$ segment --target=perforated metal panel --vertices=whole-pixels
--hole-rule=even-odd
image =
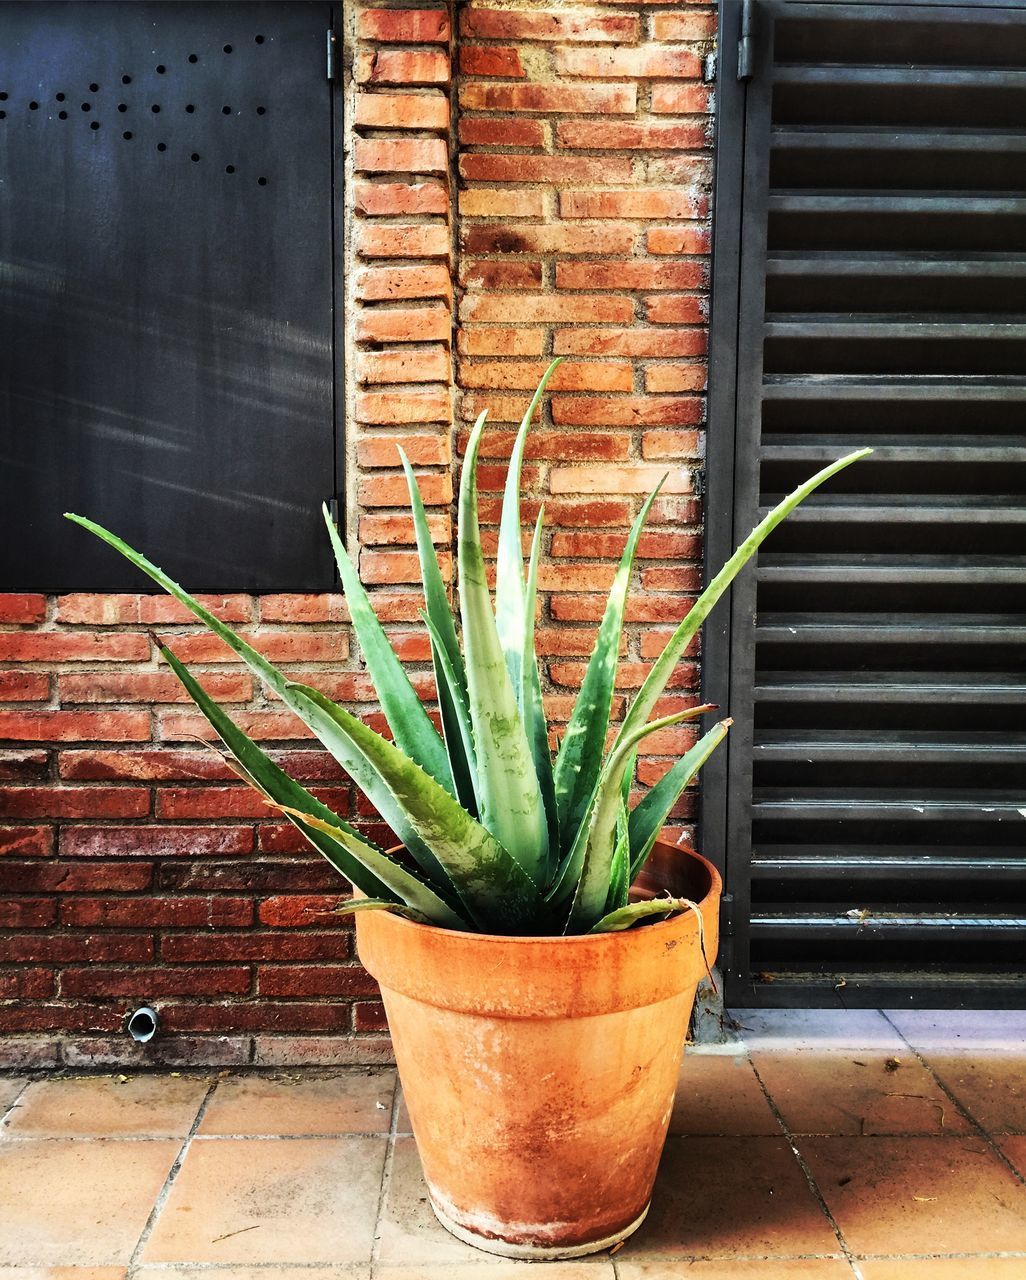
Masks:
[[[736,720],[727,778],[710,792],[710,831],[727,839],[730,906],[728,998],[738,1004],[1020,1004],[1026,1001],[1026,144],[1026,11],[1019,5],[839,4],[767,0],[754,6],[753,74],[737,118],[744,137],[721,134],[719,147],[743,149],[740,275],[721,274],[715,343],[733,343],[738,354],[729,407],[720,388],[710,435],[729,412],[736,427],[734,458],[721,446],[709,466],[733,471],[733,527],[714,526],[713,563],[779,497],[827,461],[866,443],[876,454],[838,477],[776,533],[735,591],[729,623],[729,665],[711,666]]]
[[[138,589],[141,578],[104,548],[59,518],[65,508],[83,512],[120,532],[181,580],[198,589],[315,589],[333,582],[318,506],[335,492],[333,293],[333,94],[325,73],[325,34],[332,21],[331,5],[303,3],[4,3],[0,13],[0,589]]]

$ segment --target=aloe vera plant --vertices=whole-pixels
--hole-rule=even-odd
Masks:
[[[68,517],[112,546],[177,599],[224,641],[310,729],[358,786],[405,847],[405,857],[379,847],[283,772],[217,705],[165,644],[157,640],[160,651],[223,742],[241,775],[298,828],[310,843],[360,891],[347,910],[387,909],[442,928],[512,935],[576,934],[621,930],[693,906],[680,898],[631,903],[629,892],[676,800],[727,734],[730,720],[715,722],[633,809],[628,806],[636,750],[651,733],[716,710],[702,705],[660,718],[650,718],[671,674],[710,610],[771,531],[823,482],[871,450],[854,451],[818,472],[770,511],[707,586],[648,673],[611,746],[607,742],[628,588],[638,543],[657,491],[644,503],[630,531],[576,704],[553,759],[534,645],[534,622],[543,512],[537,517],[526,573],[521,541],[520,482],[526,436],[557,360],[540,383],[515,439],[503,497],[493,605],[480,538],[475,475],[486,414],[479,416],[470,436],[459,489],[457,555],[462,648],[415,478],[404,454],[425,597],[424,621],[430,640],[442,729],[438,732],[388,641],[327,510],[324,514],[357,637],[392,735],[391,742],[323,694],[288,678],[155,565],[103,527],[77,514]]]

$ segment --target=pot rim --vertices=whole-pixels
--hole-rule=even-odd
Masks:
[[[613,943],[636,931],[630,929],[598,933],[587,933],[570,935],[552,934],[527,935],[513,934],[494,934],[468,929],[452,929],[413,920],[390,910],[387,913],[396,926],[452,937],[466,937],[491,942],[538,945],[596,943]],[[722,877],[713,863],[695,850],[687,846],[673,845],[666,841],[656,841],[703,865],[710,875],[710,884],[706,893],[695,904],[703,912],[711,900],[715,900],[722,892]],[[680,914],[648,925],[636,932],[652,937],[654,932],[678,927],[681,919]],[[354,889],[354,896],[364,896]]]

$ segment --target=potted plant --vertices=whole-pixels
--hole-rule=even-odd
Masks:
[[[442,729],[437,731],[389,643],[331,519],[325,516],[352,622],[394,740],[389,741],[315,689],[290,680],[141,554],[89,519],[68,516],[121,552],[220,636],[314,733],[360,788],[402,844],[381,849],[284,773],[212,700],[164,643],[158,648],[225,744],[240,772],[354,885],[359,955],[381,986],[401,1077],[434,1211],[451,1233],[492,1253],[529,1258],[569,1257],[605,1248],[629,1235],[645,1217],[670,1114],[682,1047],[697,984],[716,955],[720,880],[713,866],[695,853],[660,843],[659,834],[678,796],[728,732],[729,719],[714,724],[633,809],[628,802],[636,750],[649,734],[715,710],[703,705],[650,720],[671,674],[710,610],[771,530],[820,484],[870,450],[850,454],[817,473],[769,513],[708,585],[655,661],[609,747],[607,741],[627,591],[638,541],[658,489],[645,503],[631,527],[574,711],[553,758],[535,654],[534,622],[543,512],[538,515],[525,576],[520,527],[520,476],[527,431],[556,362],[550,367],[527,410],[513,446],[501,515],[493,608],[479,534],[476,470],[485,414],[471,432],[461,479],[457,544],[462,649],[413,473],[405,455]]]

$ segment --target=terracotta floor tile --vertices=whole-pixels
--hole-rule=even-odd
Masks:
[[[5,1140],[0,1146],[0,1200],[3,1228],[0,1232],[0,1263],[16,1265],[112,1265],[128,1263],[155,1201],[181,1145],[176,1141],[129,1142],[17,1141]]]
[[[395,1079],[394,1070],[372,1070],[354,1069],[323,1077],[307,1078],[297,1077],[279,1078],[237,1076],[220,1081],[204,1115],[198,1131],[200,1135],[329,1135],[351,1133],[386,1133],[390,1125]]]
[[[683,1263],[621,1261],[618,1266],[619,1280],[685,1280],[742,1280],[852,1280],[852,1269],[844,1258],[826,1259],[697,1260]]]
[[[750,1134],[779,1135],[781,1131],[747,1057],[687,1053],[682,1062],[678,1090],[670,1123],[670,1134],[741,1135]]]
[[[2,1076],[0,1080],[0,1117],[3,1117],[22,1091],[27,1083],[26,1079],[18,1077]]]
[[[973,1132],[929,1072],[909,1053],[894,1055],[874,1050],[794,1053],[752,1052],[754,1064],[792,1133],[832,1135],[962,1133]]]
[[[1008,1159],[1025,1179],[1026,1177],[1026,1136],[1020,1135],[1001,1137],[996,1139],[997,1144]],[[1026,1244],[1021,1248],[1026,1249]]]
[[[63,1267],[59,1266],[49,1267],[0,1267],[0,1280],[125,1280],[127,1272],[125,1267]]]
[[[572,1261],[540,1264],[507,1260],[478,1251],[480,1261],[459,1264],[402,1266],[374,1266],[374,1280],[503,1280],[507,1277],[525,1277],[529,1274],[540,1280],[576,1280],[614,1280],[615,1274],[612,1262],[605,1254]]]
[[[879,1011],[866,1009],[843,1010],[803,1009],[730,1009],[730,1017],[738,1024],[738,1032],[750,1049],[777,1049],[789,1051],[812,1049],[875,1048],[895,1053],[907,1048],[897,1033]]]
[[[983,1247],[992,1252],[1019,1251],[1026,1245],[1026,1189],[982,1140],[971,1137],[809,1137],[796,1140],[850,1248],[857,1254],[922,1254],[972,1252]]]
[[[859,1266],[865,1280],[1026,1280],[1026,1258],[995,1258],[951,1257],[942,1258],[860,1261]]]
[[[7,1128],[11,1134],[36,1137],[185,1137],[190,1130],[210,1082],[201,1078],[173,1078],[167,1075],[133,1076],[118,1084],[117,1077],[85,1077],[36,1081],[29,1085],[8,1119]]]
[[[974,1050],[989,1047],[1021,1052],[1026,1051],[1026,1010],[998,1011],[969,1011],[900,1010],[888,1011],[887,1015],[909,1042],[918,1048],[958,1048],[964,1045]]]
[[[945,1054],[927,1050],[924,1055],[929,1065],[945,1085],[983,1128],[992,1133],[1026,1133],[1026,1054],[994,1051],[971,1051],[966,1049],[956,1054]]]
[[[371,1272],[369,1264],[340,1264],[307,1266],[235,1266],[219,1267],[185,1265],[179,1266],[143,1266],[133,1270],[133,1280],[370,1280]],[[73,1275],[66,1280],[78,1280]]]
[[[141,1262],[296,1263],[344,1263],[369,1261],[385,1146],[382,1138],[352,1136],[320,1139],[195,1139],[142,1255]]]
[[[838,1241],[784,1138],[766,1137],[670,1138],[665,1150],[648,1219],[617,1257],[637,1261],[670,1255],[712,1257],[813,1255],[839,1253]]]

